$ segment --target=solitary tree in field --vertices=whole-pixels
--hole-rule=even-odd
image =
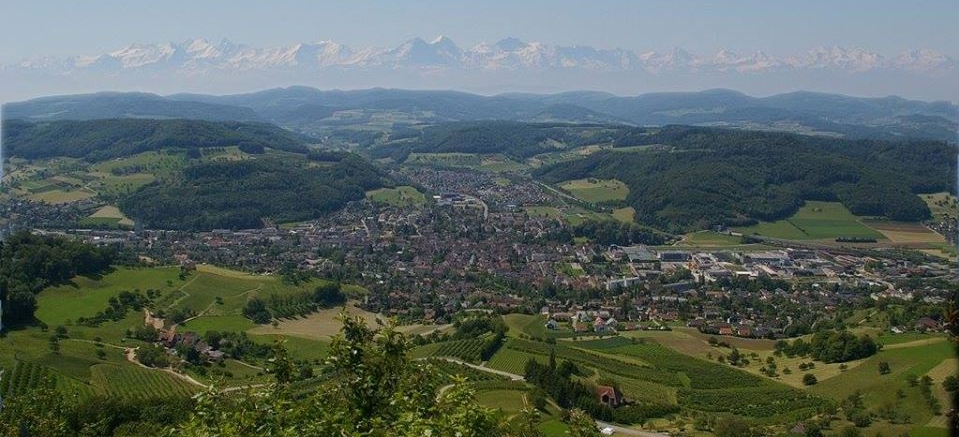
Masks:
[[[808,386],[815,385],[818,381],[814,374],[808,373],[804,375],[802,380],[804,384]]]
[[[883,361],[878,363],[879,373],[882,375],[888,374],[892,371],[888,362]]]

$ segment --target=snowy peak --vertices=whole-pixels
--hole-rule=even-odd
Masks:
[[[453,67],[461,66],[463,58],[463,51],[453,41],[446,37],[441,36],[428,43],[420,38],[413,38],[397,48],[386,51],[387,60],[392,60],[395,66],[415,66],[434,67],[438,66]]]

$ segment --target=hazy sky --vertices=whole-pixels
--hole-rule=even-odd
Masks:
[[[746,52],[762,50],[774,55],[792,54],[818,46],[858,47],[887,54],[924,46],[959,58],[959,1],[850,0],[734,1],[703,0],[621,1],[518,0],[341,1],[149,0],[100,0],[96,1],[4,0],[0,28],[0,64],[31,58],[104,53],[134,42],[153,43],[201,37],[217,42],[224,38],[261,47],[268,47],[330,39],[355,47],[396,45],[416,35],[427,39],[446,34],[464,49],[483,41],[492,42],[508,36],[554,44],[617,47],[633,50],[666,49],[678,46],[704,56],[725,48]]]

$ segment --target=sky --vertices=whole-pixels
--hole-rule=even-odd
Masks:
[[[732,1],[681,0],[619,1],[522,0],[334,1],[304,0],[274,1],[224,0],[104,0],[94,1],[4,0],[0,27],[0,64],[48,56],[59,57],[110,52],[135,42],[152,43],[202,38],[217,42],[225,38],[263,48],[330,39],[353,47],[394,46],[413,37],[428,39],[445,34],[465,49],[481,42],[493,42],[509,36],[551,44],[580,45],[641,51],[680,47],[700,55],[711,55],[724,48],[748,53],[761,50],[773,55],[795,54],[819,46],[856,47],[888,54],[923,47],[959,58],[959,1],[849,0],[754,0]]]

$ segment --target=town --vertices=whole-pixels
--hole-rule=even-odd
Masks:
[[[150,230],[70,229],[71,222],[99,205],[90,200],[57,206],[20,200],[4,206],[8,231],[20,227],[73,236],[92,244],[121,246],[138,263],[161,265],[206,263],[264,275],[307,274],[360,285],[371,291],[359,305],[366,310],[398,318],[403,323],[447,324],[461,311],[482,310],[506,313],[542,314],[547,328],[582,332],[609,332],[639,329],[665,329],[666,324],[680,321],[709,334],[776,339],[808,334],[816,321],[844,319],[855,308],[865,308],[890,299],[935,307],[946,301],[950,267],[944,260],[914,252],[873,250],[849,246],[821,247],[772,241],[713,248],[681,245],[601,244],[571,235],[569,224],[559,218],[536,214],[534,205],[565,207],[576,199],[529,179],[500,180],[488,173],[422,168],[396,175],[431,195],[391,202],[364,200],[320,220],[258,229],[197,232]],[[942,313],[918,314],[918,320],[902,320],[893,330],[942,330]],[[727,230],[730,237],[747,239]]]

